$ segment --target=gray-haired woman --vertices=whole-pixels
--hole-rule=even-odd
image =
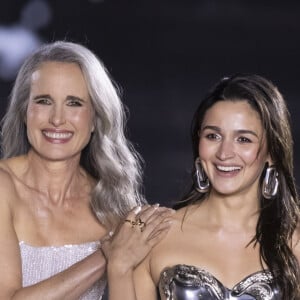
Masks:
[[[109,231],[117,230],[109,251],[109,263],[120,269],[117,281],[122,278],[122,270],[126,269],[123,278],[127,277],[129,272],[166,233],[169,227],[168,217],[170,210],[154,206],[144,205],[138,212],[137,208],[145,202],[140,192],[141,170],[138,155],[124,135],[124,110],[116,89],[102,63],[90,50],[78,44],[60,41],[44,45],[29,57],[20,69],[13,88],[7,112],[2,122],[2,152],[3,158],[0,163],[0,270],[5,274],[0,282],[0,299],[101,299],[105,285],[105,273],[106,260],[101,249],[101,238],[106,237]],[[112,282],[116,276],[110,276]]]

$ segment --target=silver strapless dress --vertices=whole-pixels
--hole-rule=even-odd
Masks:
[[[23,287],[32,285],[48,278],[70,267],[70,266],[83,259],[97,250],[100,246],[100,242],[93,242],[75,245],[54,246],[44,247],[34,247],[29,245],[24,242],[19,243],[20,248],[22,263]],[[101,300],[106,284],[106,280],[102,279],[97,282],[82,295],[79,299],[82,300]]]
[[[278,300],[282,299],[279,290],[276,286],[271,272],[267,271],[259,271],[248,276],[238,283],[231,289],[227,288],[210,273],[202,269],[193,266],[185,265],[178,265],[164,269],[160,276],[159,287],[160,296],[162,300],[235,300]]]

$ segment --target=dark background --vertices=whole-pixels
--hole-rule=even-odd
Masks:
[[[285,96],[292,115],[295,144],[295,173],[298,184],[300,179],[299,157],[300,145],[300,126],[296,119],[300,116],[299,92],[300,62],[300,5],[300,1],[219,0],[145,1],[87,0],[25,1],[7,0],[0,3],[0,28],[6,30],[20,24],[37,36],[40,42],[64,39],[84,44],[92,50],[102,59],[115,80],[122,88],[122,99],[130,111],[128,126],[128,135],[145,160],[145,193],[149,202],[159,202],[169,206],[180,195],[186,183],[192,161],[189,135],[190,121],[194,111],[202,97],[211,86],[222,77],[238,72],[256,73],[271,79]],[[13,76],[0,79],[0,88],[1,116],[3,115],[13,80]],[[47,6],[46,15],[37,9],[26,19],[23,14],[29,3],[39,3]],[[17,42],[16,47],[22,49],[22,42]],[[0,38],[0,60],[3,42]]]
[[[292,123],[295,142],[295,174],[299,186],[300,179],[300,125],[297,121],[300,115],[299,90],[300,66],[300,1],[222,0],[188,0],[158,1],[152,0],[126,1],[106,0],[102,1],[74,0],[58,0],[54,1],[30,0],[26,1],[8,0],[0,3],[0,72],[5,57],[1,51],[8,43],[1,36],[1,30],[10,34],[11,29],[20,26],[35,36],[36,43],[65,39],[84,44],[96,53],[104,62],[110,72],[122,89],[122,99],[130,111],[128,126],[128,135],[145,160],[145,193],[149,202],[159,202],[169,206],[180,196],[186,184],[192,160],[189,135],[190,121],[194,111],[202,97],[211,86],[222,77],[238,72],[255,73],[265,76],[273,81],[285,96],[292,115]],[[4,112],[14,76],[2,68],[3,77],[0,81],[0,117]],[[25,50],[25,43],[17,36],[12,46],[17,50]],[[35,4],[34,8],[28,9],[28,4]]]

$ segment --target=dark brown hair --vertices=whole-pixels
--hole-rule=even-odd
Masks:
[[[200,104],[195,113],[191,128],[193,152],[194,159],[199,156],[198,151],[199,139],[198,132],[201,127],[206,111],[218,101],[247,101],[254,110],[258,112],[265,132],[268,150],[278,172],[279,189],[276,196],[271,199],[265,199],[260,191],[259,193],[260,211],[255,238],[249,243],[260,244],[260,259],[264,261],[276,280],[282,292],[282,299],[300,299],[300,277],[299,264],[292,250],[292,238],[299,221],[299,210],[300,206],[293,174],[293,142],[291,133],[289,113],[285,102],[280,92],[269,80],[257,75],[248,75],[238,74],[231,77],[222,79],[208,94]],[[196,202],[200,202],[207,196],[197,192],[193,185],[183,198],[174,208],[180,208]],[[264,176],[264,171],[261,175],[260,185]],[[192,174],[196,171],[193,167]]]

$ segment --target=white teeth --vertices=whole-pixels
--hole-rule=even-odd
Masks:
[[[221,171],[229,172],[239,170],[241,169],[241,167],[231,166],[217,166],[217,169]]]
[[[50,138],[55,139],[66,139],[71,137],[72,135],[72,133],[67,133],[57,132],[53,132],[43,131],[44,135]]]

